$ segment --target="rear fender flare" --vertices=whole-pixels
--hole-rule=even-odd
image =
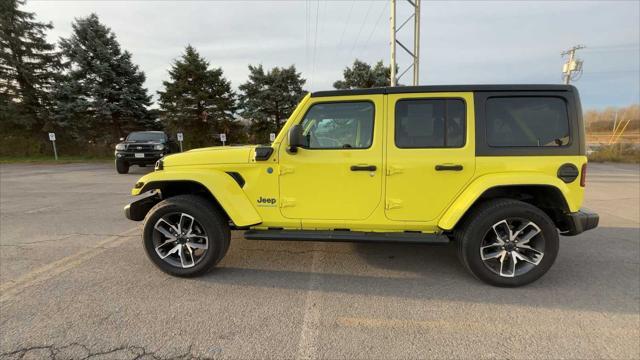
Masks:
[[[500,186],[528,185],[535,186],[551,186],[557,188],[561,193],[566,201],[568,197],[569,189],[566,184],[556,177],[539,173],[521,173],[511,173],[489,174],[481,176],[472,182],[456,199],[446,210],[438,222],[438,227],[444,230],[452,230],[458,222],[483,194],[489,189]],[[577,210],[570,207],[570,211],[577,211]],[[571,202],[567,203],[571,206]]]

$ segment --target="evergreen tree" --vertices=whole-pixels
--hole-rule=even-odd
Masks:
[[[344,79],[334,82],[333,86],[337,89],[348,89],[363,88],[382,87],[389,86],[390,82],[390,67],[384,66],[382,61],[377,62],[373,67],[366,63],[356,59],[352,67],[348,67],[344,69],[343,74]]]
[[[296,70],[294,64],[287,68],[281,68],[275,67],[266,73],[261,65],[255,66],[249,65],[249,80],[240,86],[240,105],[243,117],[251,121],[252,142],[267,143],[269,139],[269,133],[277,133],[295,108],[305,93],[303,86],[306,82]]]
[[[61,67],[59,55],[56,51],[55,45],[46,41],[46,31],[52,29],[52,25],[35,21],[35,14],[17,9],[19,5],[24,5],[24,1],[18,0],[2,0],[0,5],[0,129],[4,132],[12,130],[25,130],[35,135],[51,129],[51,91]]]
[[[228,143],[243,143],[246,137],[243,126],[233,117],[236,106],[236,98],[229,81],[224,78],[222,68],[210,68],[209,64],[193,47],[189,45],[180,59],[176,60],[169,71],[170,81],[163,81],[164,91],[158,91],[159,97],[159,102],[163,120],[168,131],[172,133],[180,131],[185,134],[185,146],[188,148],[208,146],[219,144],[218,133],[226,133]]]
[[[85,18],[76,19],[72,25],[73,33],[69,39],[61,39],[60,44],[68,69],[63,82],[59,86],[56,98],[58,120],[63,124],[74,128],[89,140],[110,143],[115,142],[129,131],[149,129],[155,125],[149,116],[147,108],[151,99],[144,87],[145,76],[138,66],[132,63],[131,54],[127,51],[122,51],[114,33],[106,25],[101,24],[97,15],[93,14]]]

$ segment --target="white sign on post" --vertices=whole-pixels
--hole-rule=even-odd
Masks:
[[[55,161],[56,160],[58,160],[57,150],[56,148],[56,144],[55,142],[56,138],[55,133],[48,133],[49,139],[52,143],[54,154]]]
[[[274,142],[276,138],[276,134],[274,133],[270,133],[269,140],[270,138],[270,142]]]
[[[183,133],[179,132],[178,134],[177,132],[177,139],[179,143],[180,151],[181,152],[183,152],[183,142],[184,136],[183,138]]]
[[[224,146],[227,139],[226,136],[226,134],[222,133],[220,135],[220,139],[223,144],[223,146]]]

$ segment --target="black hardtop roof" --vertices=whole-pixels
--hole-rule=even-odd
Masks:
[[[490,92],[513,91],[576,91],[575,87],[571,85],[549,84],[505,84],[503,85],[440,85],[384,87],[359,89],[339,90],[332,90],[312,92],[311,97],[345,96],[354,95],[385,94],[416,93],[451,92],[466,92],[483,91]]]

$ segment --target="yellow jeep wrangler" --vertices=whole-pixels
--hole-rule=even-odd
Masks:
[[[497,286],[520,286],[538,279],[551,267],[559,251],[559,234],[570,236],[597,227],[598,215],[581,209],[584,194],[586,165],[584,128],[578,91],[571,85],[473,85],[400,87],[311,92],[302,100],[270,146],[212,147],[167,156],[156,162],[155,171],[140,178],[131,194],[150,194],[124,208],[128,219],[144,222],[143,241],[148,257],[162,270],[175,276],[195,276],[209,270],[224,257],[230,243],[230,230],[244,230],[245,239],[368,242],[440,243],[456,242],[461,262],[476,278]]]

